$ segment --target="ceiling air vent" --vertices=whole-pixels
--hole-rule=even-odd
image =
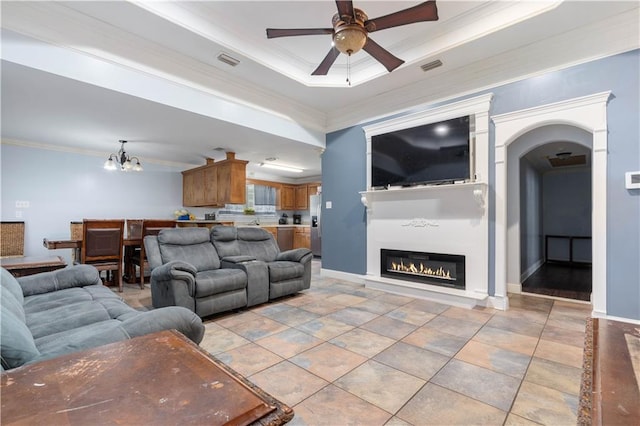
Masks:
[[[443,64],[440,60],[436,60],[422,65],[419,67],[425,72],[434,69],[443,65]]]
[[[233,67],[237,66],[240,62],[240,61],[224,53],[220,53],[217,57],[218,60],[229,65]]]
[[[548,161],[552,167],[558,167],[573,166],[586,165],[586,155],[571,155],[571,153],[559,153],[554,157],[548,157]]]

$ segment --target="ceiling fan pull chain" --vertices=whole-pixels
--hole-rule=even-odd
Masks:
[[[350,60],[351,54],[349,51],[347,61],[347,75],[346,82],[347,82],[349,86],[351,86],[350,73]]]

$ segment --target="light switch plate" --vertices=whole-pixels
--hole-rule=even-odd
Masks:
[[[326,209],[331,209],[332,207],[332,202],[330,201],[326,201]]]
[[[634,172],[626,172],[625,177],[625,187],[628,189],[640,189],[640,171],[636,171]]]

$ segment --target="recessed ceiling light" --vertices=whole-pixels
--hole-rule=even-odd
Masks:
[[[302,173],[303,169],[298,168],[289,166],[273,164],[269,163],[260,163],[259,165],[262,167],[267,168],[274,169],[282,171],[286,171],[296,173]]]

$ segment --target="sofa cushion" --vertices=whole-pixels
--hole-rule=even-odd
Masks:
[[[25,313],[23,307],[21,303],[17,301],[13,294],[9,291],[5,291],[4,287],[0,293],[0,302],[2,311],[6,310],[14,314],[20,321],[25,322],[26,320]]]
[[[79,302],[33,313],[27,317],[27,324],[34,338],[35,339],[67,330],[81,327],[86,325],[111,319],[107,311],[102,304],[90,301],[88,302]],[[54,321],[50,320],[55,317]]]
[[[247,284],[247,276],[242,270],[236,269],[219,269],[200,272],[196,273],[196,290],[195,297],[200,298],[246,288]]]
[[[292,279],[301,278],[304,272],[304,266],[300,263],[296,262],[282,261],[277,261],[268,263],[270,279],[271,282],[277,282]]]
[[[2,366],[5,369],[14,368],[24,364],[39,356],[40,353],[35,344],[34,339],[29,329],[23,321],[7,309],[3,308],[0,312],[0,331],[1,335],[0,344],[0,354]]]
[[[91,286],[65,289],[31,296],[25,298],[24,305],[24,309],[27,317],[32,314],[57,308],[80,302],[90,302],[93,300],[101,298],[112,298],[119,299],[119,297],[106,287],[100,285],[96,286]]]
[[[173,229],[162,229],[158,235],[158,242],[163,263],[168,263],[174,261],[180,261],[188,263],[192,265],[199,271],[211,270],[220,268],[220,260],[214,247],[211,243],[208,229],[204,228],[177,228]]]
[[[0,267],[0,281],[2,284],[2,291],[11,293],[18,302],[22,305],[24,300],[22,288],[14,276],[9,273],[6,269]]]
[[[220,257],[224,258],[241,255],[240,247],[237,240],[237,228],[232,226],[214,226],[211,232],[211,241],[214,245]]]
[[[36,345],[42,355],[32,361],[38,361],[62,355],[70,352],[74,352],[130,338],[128,334],[121,326],[121,322],[117,320],[107,320],[86,325],[76,328],[61,331],[57,333],[44,336],[35,340]]]

